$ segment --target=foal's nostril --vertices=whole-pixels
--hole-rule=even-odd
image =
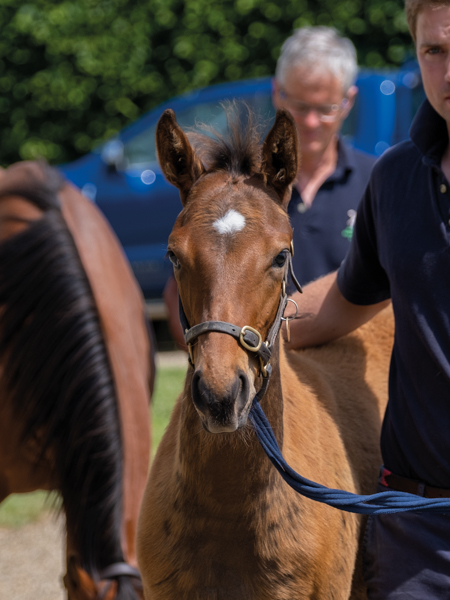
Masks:
[[[220,393],[210,387],[202,375],[202,371],[198,370],[194,373],[191,385],[193,400],[197,408],[204,413],[209,412],[215,414],[227,410],[232,407],[239,393],[241,385],[239,378],[235,378],[229,388],[221,391]]]
[[[202,375],[202,371],[198,370],[194,372],[191,384],[191,388],[192,398],[195,405],[200,412],[213,418],[218,422],[225,423],[239,415],[248,402],[249,384],[248,379],[244,373],[239,370],[237,375],[226,390],[222,390],[218,395],[217,391],[209,387]]]
[[[204,412],[207,406],[206,397],[201,393],[200,389],[201,373],[197,369],[194,373],[191,384],[191,388],[192,396],[194,403],[200,411]]]
[[[241,371],[239,375],[239,379],[240,387],[238,394],[236,398],[237,409],[238,415],[243,410],[246,405],[248,400],[249,390],[249,381],[247,376]]]

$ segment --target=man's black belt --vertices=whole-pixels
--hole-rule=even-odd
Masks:
[[[388,488],[398,491],[405,492],[428,498],[450,498],[450,489],[440,488],[430,486],[420,481],[397,475],[383,467],[381,470],[381,474],[379,480],[380,484]]]

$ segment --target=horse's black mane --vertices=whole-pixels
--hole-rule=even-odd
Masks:
[[[223,105],[227,124],[226,131],[222,133],[207,125],[199,125],[199,130],[189,134],[189,139],[209,172],[220,170],[228,172],[237,177],[241,175],[250,176],[259,172],[261,161],[261,150],[262,128],[257,126],[255,115],[248,105],[243,102],[234,102]]]
[[[62,495],[68,528],[85,569],[92,574],[108,564],[124,560],[120,548],[122,450],[117,400],[110,366],[93,295],[72,237],[61,213],[57,194],[63,183],[61,176],[48,166],[35,164],[15,166],[0,179],[0,198],[19,194],[44,210],[43,216],[25,229],[0,244],[0,357],[4,364],[3,383],[12,401],[16,415],[24,424],[24,442],[37,434],[44,449],[50,449],[56,461],[54,477]]]

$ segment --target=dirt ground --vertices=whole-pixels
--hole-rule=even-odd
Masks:
[[[64,552],[63,521],[47,513],[36,522],[28,524],[18,529],[8,529],[0,528],[0,600],[62,600],[66,598],[62,582],[62,576],[65,571],[63,562]]]

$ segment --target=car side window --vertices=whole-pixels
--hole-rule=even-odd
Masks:
[[[176,111],[177,122],[185,131],[204,123],[220,133],[224,133],[226,126],[226,121],[224,109],[218,101],[192,105],[180,111]],[[156,123],[155,123],[128,141],[124,147],[124,170],[133,170],[145,167],[157,161],[155,139]],[[269,120],[274,114],[269,93],[263,93],[244,99],[256,114],[258,119]]]
[[[132,169],[143,168],[151,163],[155,163],[157,159],[156,154],[155,139],[156,123],[155,123],[128,141],[124,146],[124,154],[123,167],[125,170]]]
[[[126,143],[124,149],[125,169],[135,169],[146,166],[157,161],[155,140],[156,122]],[[222,132],[225,125],[225,115],[222,107],[215,103],[204,103],[202,104],[194,105],[176,113],[177,121],[184,130],[195,127],[198,123],[205,123]]]

